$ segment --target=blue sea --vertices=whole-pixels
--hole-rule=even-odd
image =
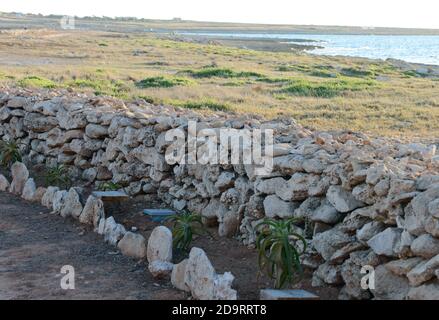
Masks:
[[[197,35],[223,37],[250,38],[264,38],[277,39],[291,43],[317,45],[324,48],[307,51],[310,53],[318,55],[339,56],[347,56],[362,57],[374,59],[382,59],[393,58],[415,63],[439,65],[439,36],[430,36],[414,35],[410,36],[400,35],[338,35],[316,34],[286,34],[264,33],[234,33],[182,32],[179,34],[192,35]],[[301,42],[304,40],[312,40],[318,42]]]

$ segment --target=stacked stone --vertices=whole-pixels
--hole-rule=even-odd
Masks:
[[[81,95],[65,92],[39,92],[11,91],[0,95],[0,139],[21,141],[28,161],[48,165],[63,164],[69,167],[72,177],[80,177],[90,183],[99,184],[108,180],[121,185],[131,195],[153,194],[177,210],[188,210],[200,214],[207,225],[218,225],[219,235],[228,236],[238,235],[245,244],[252,245],[255,240],[255,225],[265,217],[280,219],[297,218],[303,222],[296,229],[307,237],[309,246],[302,262],[307,267],[314,269],[314,285],[342,286],[341,298],[360,299],[410,298],[437,297],[438,288],[439,220],[439,160],[435,146],[418,143],[406,143],[394,139],[372,138],[360,133],[340,132],[310,132],[291,121],[281,120],[265,121],[251,117],[220,113],[216,115],[201,115],[191,111],[136,102],[126,105],[118,100]],[[199,128],[274,129],[274,171],[268,176],[256,176],[252,165],[169,165],[165,160],[165,151],[168,145],[164,136],[169,129],[180,128],[187,132],[187,120],[197,120]],[[368,264],[376,270],[376,289],[366,290],[360,287],[361,269]],[[66,199],[74,204],[77,199],[75,191],[58,191],[54,199]],[[64,209],[63,215],[78,215],[79,208]],[[34,185],[30,181],[25,188],[32,190]]]

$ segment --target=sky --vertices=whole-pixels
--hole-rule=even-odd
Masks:
[[[298,0],[152,0],[27,0],[0,0],[0,11],[13,12],[73,15],[80,16],[133,16],[154,19],[171,19],[177,17],[187,20],[229,22],[284,24],[329,25],[379,27],[434,28],[439,30],[439,0],[433,0]]]

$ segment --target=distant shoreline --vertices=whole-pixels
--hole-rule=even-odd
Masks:
[[[324,34],[359,35],[363,34],[370,35],[439,35],[439,29],[374,27],[348,26],[303,25],[269,24],[210,22],[183,20],[177,18],[170,20],[146,19],[142,19],[131,17],[119,17],[115,18],[107,17],[77,17],[75,22],[80,26],[94,30],[109,31],[109,29],[120,29],[123,22],[125,32],[143,32],[147,30],[164,31],[170,32],[178,30],[195,31],[200,31],[233,32],[235,33],[240,31],[248,33],[252,32],[257,33],[265,32],[309,34],[313,34],[317,33]],[[1,28],[13,29],[23,27],[25,23],[27,28],[32,28],[51,25],[53,28],[63,15],[55,14],[47,16],[35,14],[28,14],[15,12],[11,13],[0,12],[0,16]]]

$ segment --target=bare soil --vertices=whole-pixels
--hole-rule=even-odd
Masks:
[[[122,256],[115,247],[104,243],[103,239],[90,228],[71,218],[66,220],[40,205],[28,202],[10,194],[0,192],[0,299],[168,299],[190,299],[188,294],[174,289],[169,280],[154,280],[147,269],[147,263]],[[238,292],[238,298],[243,300],[258,299],[260,289],[272,288],[273,282],[259,272],[256,250],[243,245],[238,239],[219,237],[216,228],[209,228],[209,235],[196,237],[192,245],[204,249],[218,273],[229,271],[236,277],[233,286]],[[105,203],[106,217],[112,216],[128,230],[135,228],[147,239],[158,224],[150,220],[142,211],[147,208],[167,208],[154,195],[132,198],[120,203]],[[294,287],[312,292],[325,300],[337,299],[340,289],[331,287],[315,288],[311,286],[312,272],[306,271],[303,280]],[[76,273],[76,290],[62,290],[60,286],[61,275],[60,270],[63,265],[73,265]],[[45,185],[44,173],[37,165],[30,169],[31,177],[36,177],[36,185]],[[175,264],[185,258],[185,254],[179,254],[174,259]],[[10,179],[8,171],[0,169],[0,173],[6,175]],[[90,186],[84,186],[85,193],[91,193]]]
[[[171,287],[168,281],[156,281],[150,275],[144,262],[135,260],[121,255],[116,248],[104,243],[101,237],[72,219],[66,220],[59,216],[50,214],[49,210],[33,203],[29,203],[7,193],[0,193],[0,299],[86,299],[90,300],[109,299],[184,299],[185,295]],[[74,267],[76,276],[75,283],[76,290],[61,290],[60,282],[63,275],[60,272],[63,265],[70,265]]]

